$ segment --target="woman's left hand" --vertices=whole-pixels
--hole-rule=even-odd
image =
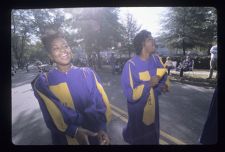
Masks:
[[[98,137],[100,145],[109,145],[110,144],[110,140],[107,133],[105,131],[101,130],[98,132]]]
[[[168,85],[166,83],[161,89],[163,93],[169,92],[168,87]]]

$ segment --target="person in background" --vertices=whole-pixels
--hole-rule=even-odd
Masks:
[[[27,72],[29,72],[29,62],[26,62],[25,67]]]
[[[165,66],[166,67],[168,71],[168,75],[170,75],[170,71],[173,67],[174,68],[172,61],[170,58],[171,57],[167,57],[166,59]]]
[[[123,136],[124,140],[130,144],[134,145],[139,144],[159,144],[159,110],[158,97],[160,93],[168,91],[168,87],[166,83],[167,78],[166,71],[163,65],[158,56],[154,54],[155,50],[155,43],[150,31],[143,30],[136,35],[133,41],[134,47],[135,47],[136,55],[126,62],[123,69],[121,77],[121,83],[124,94],[127,99],[128,115],[128,122],[126,126],[123,130]],[[157,71],[158,71],[163,70],[160,76]]]
[[[12,68],[12,69],[16,74],[17,69],[15,65],[13,65]]]
[[[38,69],[39,73],[42,72],[42,67],[41,69],[42,62],[40,61],[36,61],[36,65]]]
[[[177,68],[177,71],[180,71],[180,77],[183,77],[183,72],[187,71],[191,71],[190,70],[192,67],[193,62],[191,60],[189,56],[186,56],[185,60],[182,61]]]
[[[117,60],[114,55],[114,53],[112,53],[110,59],[110,61],[109,61],[112,68],[112,72],[113,74],[117,71],[115,71],[116,61]]]
[[[47,126],[51,130],[53,144],[59,145],[90,144],[94,144],[107,145],[111,143],[107,131],[107,125],[111,118],[111,110],[109,101],[98,76],[93,70],[87,67],[77,67],[71,64],[72,56],[72,52],[64,36],[60,33],[57,32],[46,35],[41,39],[46,49],[50,59],[56,64],[55,68],[46,73],[42,72],[32,81],[32,87],[34,91],[34,94],[38,101],[45,121]]]
[[[215,40],[213,43],[212,49],[211,47],[210,51],[211,55],[210,64],[210,70],[209,77],[206,79],[211,79],[213,75],[213,71],[216,67],[217,69],[217,45]],[[217,79],[217,75],[216,73],[216,77]]]

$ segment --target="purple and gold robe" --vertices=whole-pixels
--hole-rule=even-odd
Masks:
[[[110,104],[107,96],[101,84],[99,77],[89,68],[80,68],[73,66],[66,74],[56,69],[51,70],[47,73],[41,73],[32,83],[33,90],[35,95],[38,100],[43,116],[47,126],[51,130],[52,136],[53,144],[79,144],[74,136],[76,131],[78,127],[82,127],[91,131],[96,132],[100,130],[106,130],[106,124],[110,121],[111,117],[111,113]],[[89,137],[90,143],[93,144],[98,144],[97,138]]]
[[[126,126],[123,131],[123,137],[125,141],[131,144],[159,144],[159,110],[158,97],[161,93],[161,89],[165,84],[169,82],[167,79],[167,74],[163,75],[158,85],[153,88],[150,84],[150,80],[152,76],[156,76],[157,69],[164,69],[164,66],[158,55],[151,55],[148,59],[144,61],[137,55],[132,58],[126,62],[125,66],[124,66],[121,78],[121,82],[124,93],[127,99],[128,113],[128,122]]]

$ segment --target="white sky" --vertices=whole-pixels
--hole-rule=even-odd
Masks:
[[[141,25],[142,28],[140,29],[145,29],[150,31],[152,33],[153,37],[157,36],[159,34],[157,34],[160,30],[160,18],[162,15],[162,14],[166,12],[168,7],[121,7],[120,10],[120,14],[122,19],[124,15],[129,12],[130,13],[132,14],[134,18],[137,22],[138,25]]]
[[[120,7],[120,18],[121,20],[125,19],[125,16],[128,12],[133,15],[134,19],[136,20],[138,25],[141,25],[142,28],[140,29],[145,29],[150,31],[151,32],[153,36],[157,36],[159,34],[157,34],[160,30],[160,17],[166,12],[168,7]],[[68,14],[65,14],[66,19],[72,17]]]
[[[145,29],[151,32],[153,36],[153,37],[157,36],[159,31],[160,31],[160,17],[166,12],[168,7],[120,7],[120,18],[121,20],[125,19],[125,16],[128,12],[133,15],[134,19],[136,20],[138,25],[141,25],[141,29]],[[68,18],[69,18],[72,16],[66,13],[65,12],[65,17]]]

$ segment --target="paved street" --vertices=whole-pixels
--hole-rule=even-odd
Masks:
[[[204,123],[206,119],[214,88],[204,86],[204,87],[187,84],[183,84],[179,82],[172,81],[171,85],[171,89],[169,93],[165,95],[161,95],[159,100],[160,112],[160,127],[161,131],[160,144],[198,144],[198,139],[203,128]],[[33,94],[30,83],[37,73],[34,69],[29,72],[23,71],[18,71],[15,76],[12,77],[12,142],[17,145],[42,145],[51,144],[51,140],[50,133],[44,122],[42,114],[39,108],[39,104]],[[126,100],[123,94],[120,84],[120,75],[118,74],[112,75],[109,68],[105,68],[101,71],[96,71],[100,77],[106,92],[112,105],[113,117],[108,127],[108,131],[112,141],[112,144],[128,144],[122,140],[122,128],[126,125],[127,117],[127,113]]]

